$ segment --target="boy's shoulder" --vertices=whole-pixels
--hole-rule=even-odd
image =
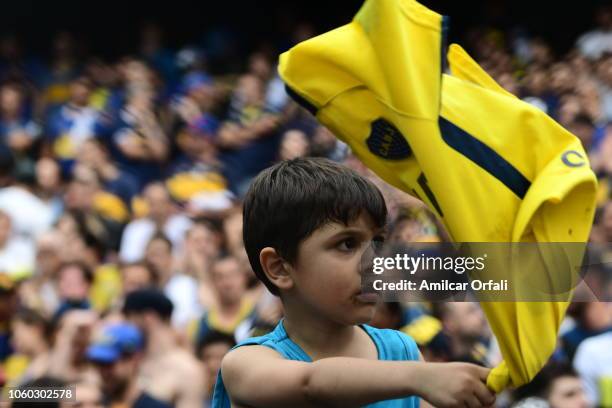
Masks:
[[[241,341],[233,347],[231,351],[233,351],[244,346],[255,346],[257,345],[266,347],[275,351],[285,359],[310,362],[311,360],[309,356],[294,342],[289,337],[284,328],[282,319],[273,330],[261,336],[251,337]]]
[[[413,338],[406,334],[400,331],[386,328],[382,329],[367,325],[361,325],[371,337],[378,348],[379,360],[413,360],[415,361],[420,359],[420,353],[417,345]]]

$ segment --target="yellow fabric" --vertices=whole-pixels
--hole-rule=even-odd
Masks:
[[[603,177],[598,180],[599,186],[597,193],[597,197],[596,201],[598,206],[602,206],[607,202],[609,197],[610,197],[610,186],[609,186],[607,177]]]
[[[93,206],[96,211],[107,218],[117,222],[124,223],[129,220],[129,210],[123,200],[119,197],[109,192],[101,191],[95,194]]]
[[[70,93],[68,84],[64,83],[57,83],[49,86],[45,89],[44,94],[45,99],[47,103],[52,104],[58,104],[66,102],[70,98]]]
[[[254,308],[254,305],[252,301],[248,299],[244,299],[241,303],[240,308],[238,312],[231,322],[225,323],[221,321],[218,308],[214,307],[209,311],[207,320],[210,328],[226,334],[233,334],[237,328],[252,312]]]
[[[104,87],[100,87],[92,92],[90,99],[90,106],[100,111],[104,109],[111,94],[110,90]]]
[[[63,134],[55,140],[53,144],[53,152],[58,158],[65,159],[71,159],[75,158],[76,154],[76,147],[69,134]]]
[[[279,72],[286,84],[303,102],[315,109],[317,119],[341,138],[364,163],[389,183],[424,200],[441,218],[455,242],[586,242],[592,221],[597,183],[579,140],[539,110],[519,100],[501,88],[458,45],[451,46],[448,54],[452,75],[442,74],[444,18],[411,0],[368,0],[349,24],[299,44],[280,56]],[[505,361],[491,372],[487,384],[498,393],[509,385],[520,386],[535,376],[553,352],[559,327],[568,302],[544,303],[499,302],[481,304],[499,343]]]
[[[419,346],[427,345],[442,329],[442,323],[435,317],[427,315],[424,315],[407,325],[403,326],[400,330],[412,337]]]
[[[3,365],[4,371],[6,378],[6,382],[8,386],[14,386],[18,381],[25,373],[30,363],[30,359],[26,355],[20,354],[13,354],[7,358]]]
[[[602,407],[612,407],[612,376],[605,376],[600,379],[599,384],[600,403]]]
[[[90,299],[93,308],[97,311],[102,312],[107,311],[121,294],[122,284],[121,275],[119,270],[115,264],[106,264],[97,268],[94,275],[94,281],[90,291]]]
[[[225,190],[226,184],[222,176],[217,173],[209,172],[205,173],[191,172],[185,172],[176,174],[165,182],[171,195],[175,199],[179,201],[187,201],[200,193],[207,192],[217,192]]]
[[[134,216],[134,218],[141,218],[146,217],[149,212],[149,210],[148,206],[146,202],[142,196],[133,196],[131,204],[132,212]]]

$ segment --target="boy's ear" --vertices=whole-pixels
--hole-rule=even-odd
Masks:
[[[260,253],[260,263],[267,278],[277,287],[285,290],[290,289],[293,285],[293,279],[288,270],[288,265],[282,257],[277,252],[273,247],[264,247]]]

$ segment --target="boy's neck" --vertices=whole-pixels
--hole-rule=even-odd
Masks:
[[[314,361],[323,358],[337,356],[347,356],[355,346],[361,331],[356,326],[339,324],[328,319],[317,317],[305,310],[305,308],[293,308],[285,302],[285,317],[283,325],[289,337],[303,349]]]

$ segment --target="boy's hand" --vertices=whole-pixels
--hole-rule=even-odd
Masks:
[[[471,364],[463,363],[424,363],[428,366],[424,370],[426,374],[422,376],[423,383],[421,386],[421,397],[436,407],[441,408],[467,407],[471,408],[492,406],[495,401],[495,394],[486,387],[486,379],[490,369]]]

